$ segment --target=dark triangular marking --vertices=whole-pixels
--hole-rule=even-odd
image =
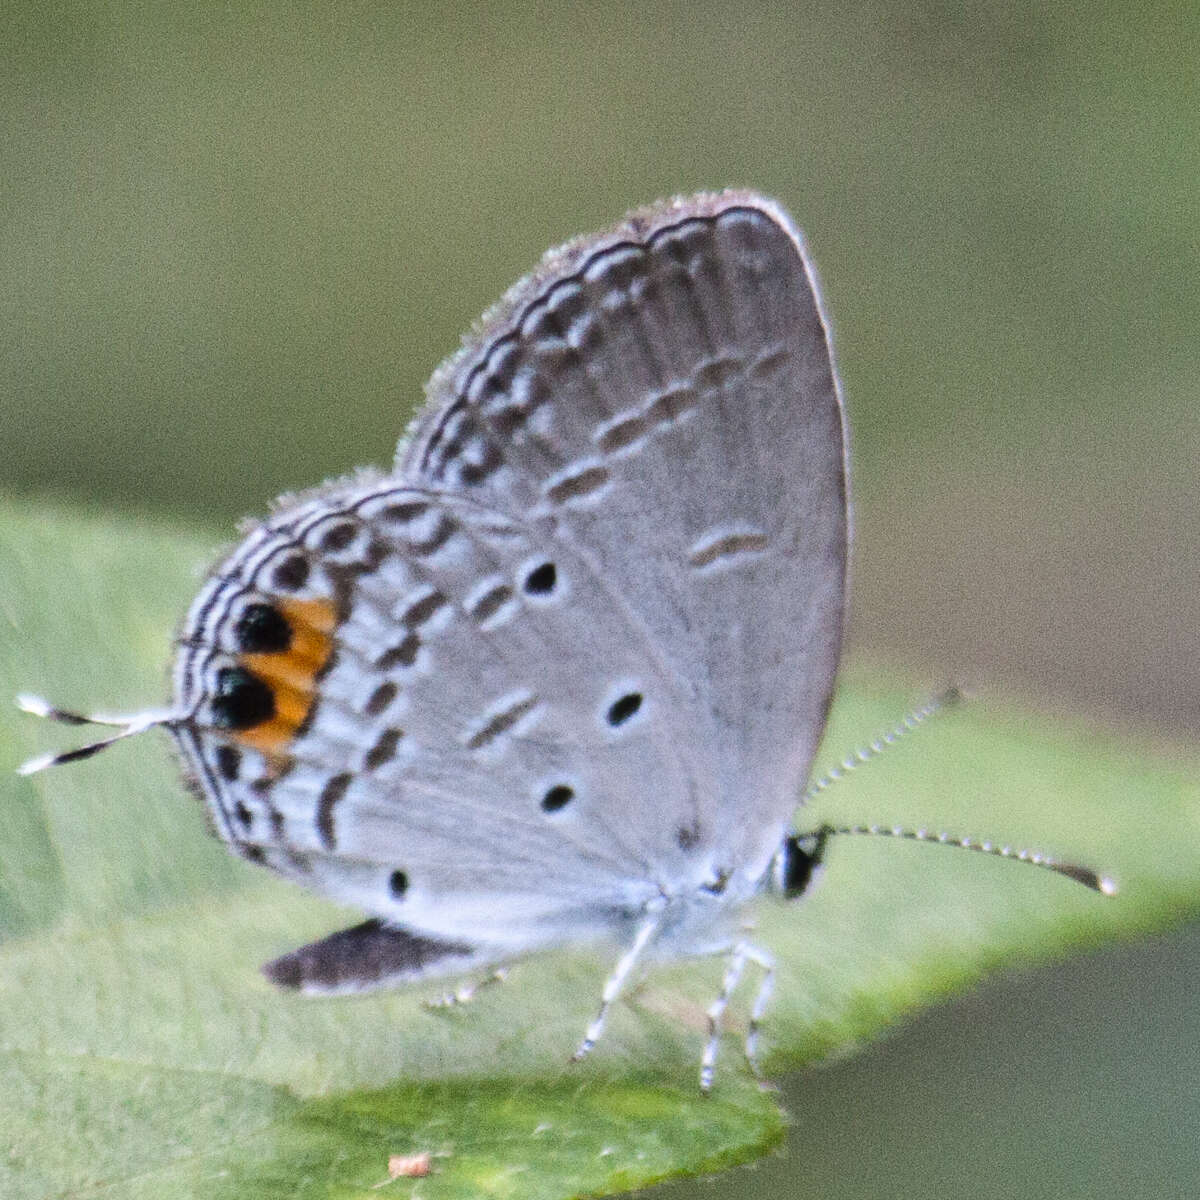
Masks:
[[[366,990],[398,984],[430,975],[445,974],[467,967],[479,958],[478,952],[469,945],[420,936],[403,929],[386,926],[379,919],[372,919],[354,927],[340,931],[265,964],[261,970],[271,982],[283,988],[317,992]]]

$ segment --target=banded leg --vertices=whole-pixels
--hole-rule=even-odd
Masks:
[[[751,1070],[757,1078],[762,1078],[757,1059],[758,1038],[762,1020],[773,993],[775,981],[775,962],[773,956],[759,947],[748,945],[745,947],[747,959],[755,963],[763,971],[763,978],[751,1010],[744,1051]]]
[[[639,929],[631,947],[619,960],[604,986],[601,1005],[596,1016],[590,1024],[582,1041],[572,1057],[571,1062],[577,1062],[590,1053],[603,1032],[609,1008],[620,992],[645,948],[657,931],[661,920],[660,913],[656,910],[646,917]]]
[[[702,1055],[700,1075],[700,1090],[706,1094],[711,1091],[719,1047],[722,1021],[732,995],[741,980],[747,963],[751,962],[763,969],[764,977],[752,1009],[745,1045],[745,1053],[752,1071],[758,1077],[757,1042],[760,1023],[773,990],[774,980],[774,960],[767,952],[749,943],[739,942],[730,954],[720,991],[708,1009],[708,1038]]]

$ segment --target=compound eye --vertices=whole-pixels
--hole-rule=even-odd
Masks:
[[[781,845],[777,861],[776,874],[777,887],[786,900],[796,899],[810,887],[817,871],[823,864],[826,836],[822,834],[801,836],[789,835]]]

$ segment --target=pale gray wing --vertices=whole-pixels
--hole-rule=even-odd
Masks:
[[[637,912],[667,882],[707,868],[682,842],[697,819],[699,782],[689,770],[689,700],[656,665],[653,650],[577,553],[518,522],[459,497],[406,487],[386,478],[339,485],[285,508],[243,542],[193,604],[177,668],[178,742],[211,807],[217,830],[242,854],[337,899],[478,956],[609,931]],[[441,955],[461,964],[465,952]]]
[[[534,526],[585,561],[611,600],[654,648],[655,666],[685,698],[687,750],[706,782],[694,835],[698,841],[734,845],[735,865],[764,862],[801,793],[830,701],[840,645],[848,533],[843,416],[815,279],[796,230],[779,207],[750,192],[691,197],[636,214],[615,229],[551,252],[540,269],[511,292],[429,384],[429,401],[398,458],[405,479],[469,497]],[[639,806],[638,794],[619,801]]]

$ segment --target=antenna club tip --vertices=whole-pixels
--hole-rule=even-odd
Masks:
[[[1116,896],[1120,890],[1116,880],[1110,876],[1101,876],[1098,881],[1098,889],[1100,893],[1106,896]]]
[[[45,700],[35,695],[28,693],[19,693],[15,698],[16,706],[21,710],[31,715],[42,717],[47,717],[52,710],[52,706]]]

